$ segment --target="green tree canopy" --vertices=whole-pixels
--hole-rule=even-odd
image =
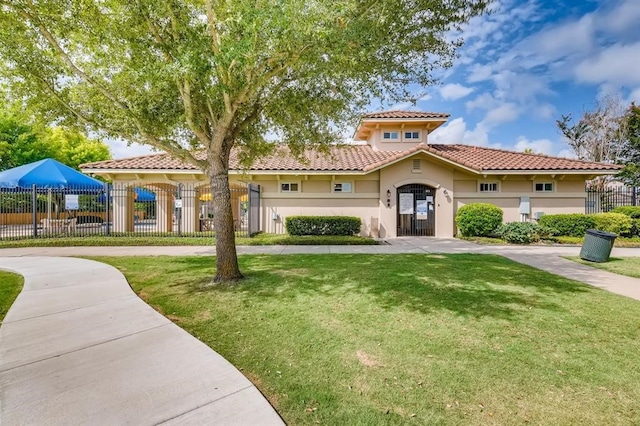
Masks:
[[[489,0],[343,0],[339,1],[187,0],[0,0],[0,52],[4,65],[2,76],[10,82],[12,92],[52,119],[79,120],[110,135],[154,146],[198,167],[209,177],[214,194],[217,264],[216,280],[232,280],[242,277],[237,265],[228,177],[228,159],[234,146],[246,165],[272,147],[264,139],[268,131],[276,134],[298,154],[305,145],[322,146],[336,141],[341,133],[374,98],[404,101],[420,97],[409,88],[432,84],[434,69],[449,66],[461,41],[451,38],[451,31],[486,9]],[[194,154],[194,149],[205,149],[207,158],[201,161]]]
[[[73,168],[77,168],[81,163],[110,159],[110,150],[106,144],[98,140],[90,139],[79,131],[63,129],[59,127],[50,127],[37,124],[30,124],[25,116],[7,111],[0,111],[0,171],[48,158],[52,158]]]

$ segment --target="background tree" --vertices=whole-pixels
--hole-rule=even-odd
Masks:
[[[622,158],[625,168],[616,176],[627,185],[635,187],[640,187],[640,108],[633,103],[629,107],[624,117],[627,133],[627,140],[622,153]]]
[[[578,159],[587,161],[611,163],[620,163],[623,157],[623,153],[628,143],[628,121],[626,117],[626,107],[623,100],[617,96],[607,96],[596,102],[595,107],[592,111],[586,111],[576,124],[573,119],[571,114],[563,115],[556,123],[558,128]],[[611,179],[610,175],[594,179],[590,184],[592,188],[602,190]]]
[[[43,146],[32,126],[20,121],[17,117],[1,112],[0,113],[0,171],[12,168],[51,156],[53,153],[47,146]]]
[[[620,158],[626,142],[627,134],[625,116],[626,108],[621,98],[614,96],[608,96],[597,102],[593,111],[586,111],[576,124],[573,119],[571,114],[563,115],[560,120],[556,121],[557,126],[574,152],[578,159],[597,162],[617,162]]]
[[[110,150],[106,144],[98,140],[90,139],[78,131],[46,126],[39,124],[31,124],[29,119],[24,115],[0,110],[0,171],[48,158],[53,158],[73,168],[77,169],[80,164],[87,162],[105,160],[110,158]]]
[[[354,124],[358,114],[375,98],[395,101],[416,99],[422,94],[409,91],[412,83],[423,87],[433,83],[432,71],[449,65],[462,41],[450,39],[451,30],[486,10],[488,0],[353,0],[331,1],[285,0],[276,2],[257,0],[106,0],[99,2],[79,0],[0,0],[0,53],[4,67],[1,75],[10,83],[13,93],[53,120],[81,120],[91,128],[104,130],[108,135],[155,146],[203,170],[211,183],[214,202],[217,262],[215,281],[242,278],[237,262],[228,177],[229,159],[233,152],[245,165],[274,147],[263,138],[268,130],[278,135],[295,156],[306,146],[322,147],[340,139],[341,131]]]

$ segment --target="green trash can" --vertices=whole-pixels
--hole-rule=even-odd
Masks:
[[[586,233],[580,254],[580,258],[588,261],[597,262],[604,262],[608,261],[615,240],[617,235],[612,233],[591,229],[586,231]]]

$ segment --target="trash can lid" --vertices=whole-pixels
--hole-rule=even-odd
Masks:
[[[588,234],[601,237],[610,238],[616,238],[617,234],[607,232],[593,229],[590,229],[585,232]]]

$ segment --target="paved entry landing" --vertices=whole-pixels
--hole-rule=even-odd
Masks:
[[[135,295],[121,273],[111,266],[84,259],[49,257],[0,257],[0,269],[15,271],[25,277],[24,288],[7,314],[0,330],[0,424],[68,425],[73,424],[107,425],[126,424],[145,425],[166,424],[283,425],[282,420],[257,388],[224,358],[155,311]]]

